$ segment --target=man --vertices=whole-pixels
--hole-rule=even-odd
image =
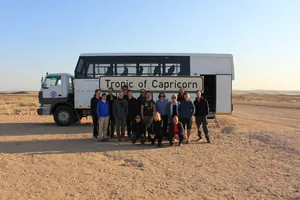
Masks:
[[[151,92],[149,91],[147,91],[145,95],[145,100],[142,102],[141,107],[141,116],[143,120],[145,123],[147,129],[148,129],[152,122],[153,115],[155,111],[155,103],[151,98]],[[153,140],[150,137],[150,135],[148,132],[148,140]]]
[[[95,93],[93,98],[91,98],[90,105],[90,110],[93,121],[93,135],[92,139],[97,140],[98,138],[98,124],[97,107],[98,102],[100,99],[100,94],[101,92],[98,88],[97,90],[96,88]]]
[[[181,102],[182,100],[183,102],[184,98],[185,90],[182,88],[181,87],[179,93],[177,97],[177,101]]]
[[[125,85],[122,87],[122,91],[124,95],[123,98],[127,100],[128,100],[128,94],[127,96],[128,91],[128,87],[129,86]]]
[[[206,99],[202,97],[201,93],[199,90],[196,92],[196,96],[197,96],[194,102],[195,110],[196,110],[195,113],[196,122],[198,133],[199,139],[197,140],[201,140],[202,138],[202,136],[200,128],[201,124],[204,132],[207,143],[210,143],[209,134],[208,136],[207,120],[207,116],[209,111],[209,107],[208,103]]]
[[[113,93],[113,89],[111,86],[108,90],[107,100],[108,100],[110,106],[109,109],[110,107],[110,112],[109,123],[107,132],[111,139],[112,138],[114,137],[115,125],[115,119],[113,115],[113,102],[116,98],[115,94],[114,96]]]
[[[127,98],[128,106],[128,110],[126,122],[127,130],[127,134],[130,139],[131,137],[132,129],[132,125],[133,121],[137,115],[138,113],[137,101],[136,98],[133,97],[131,89],[127,91],[128,99]]]
[[[166,113],[168,117],[169,121],[169,123],[171,123],[173,118],[175,117],[173,116],[177,116],[178,118],[178,112],[179,114],[178,110],[180,103],[181,102],[177,101],[177,95],[175,94],[173,94],[171,98],[171,100],[168,104],[166,108]]]
[[[184,100],[180,103],[178,111],[179,111],[179,120],[183,125],[184,129],[188,130],[187,131],[187,140],[186,142],[187,144],[190,143],[190,138],[192,126],[192,117],[194,116],[195,110],[194,104],[190,101],[190,97],[189,93],[185,93],[184,98]]]
[[[138,114],[141,114],[141,105],[142,103],[145,99],[145,91],[146,93],[145,89],[141,89],[140,91],[140,95],[137,99],[138,109]]]
[[[119,92],[118,97],[113,103],[113,114],[115,118],[116,129],[118,136],[118,142],[122,142],[123,138],[125,134],[126,118],[126,117],[128,113],[128,105],[127,100],[126,100],[123,98],[124,96],[123,92]]]
[[[108,141],[107,129],[109,121],[109,115],[110,117],[109,110],[109,103],[106,99],[107,97],[105,93],[104,92],[101,96],[101,100],[98,101],[97,108],[97,112],[99,128],[99,141]]]
[[[169,103],[167,99],[165,99],[165,93],[160,93],[158,96],[159,99],[157,100],[155,105],[156,109],[157,112],[160,113],[161,117],[163,121],[163,129],[164,135],[167,139],[168,135],[167,131],[168,123],[168,116],[166,112],[168,110],[166,109],[168,104]]]

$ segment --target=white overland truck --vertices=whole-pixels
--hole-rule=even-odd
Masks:
[[[210,114],[213,118],[216,115],[226,115],[231,114],[233,110],[232,101],[232,82],[234,79],[234,69],[233,56],[229,54],[167,53],[117,53],[113,54],[103,53],[99,54],[95,53],[80,55],[73,75],[66,73],[47,73],[41,82],[41,88],[38,95],[40,106],[37,110],[38,115],[53,115],[55,123],[61,126],[67,126],[77,122],[82,118],[90,115],[90,99],[93,97],[95,89],[100,89],[106,93],[109,87],[113,87],[115,92],[121,91],[122,86],[126,85],[133,91],[135,96],[139,96],[139,90],[143,88],[152,92],[154,100],[160,92],[165,92],[168,99],[173,93],[178,94],[179,89],[182,88],[194,95],[197,90],[201,90],[204,96],[208,101],[210,108]]]

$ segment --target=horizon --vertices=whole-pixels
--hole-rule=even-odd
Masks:
[[[79,55],[83,53],[128,52],[152,52],[161,53],[165,52],[174,53],[179,52],[233,54],[235,77],[233,84],[233,90],[259,90],[298,91],[300,87],[300,81],[298,77],[300,73],[300,26],[296,26],[300,17],[298,10],[300,6],[300,1],[294,0],[285,1],[273,0],[242,2],[236,0],[207,2],[191,0],[175,3],[169,0],[144,2],[129,0],[125,2],[108,1],[89,1],[89,3],[80,0],[72,1],[59,1],[43,2],[36,0],[26,2],[9,1],[3,3],[0,9],[0,21],[2,28],[0,35],[0,53],[3,57],[0,61],[0,68],[4,75],[0,80],[0,91],[26,91],[30,90],[37,91],[40,87],[40,78],[47,73],[68,73],[73,74]]]

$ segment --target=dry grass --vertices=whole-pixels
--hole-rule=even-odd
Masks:
[[[0,94],[0,115],[32,115],[36,114],[36,109],[39,105],[38,100],[37,93],[31,92],[33,93],[23,94]]]

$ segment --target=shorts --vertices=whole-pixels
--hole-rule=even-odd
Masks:
[[[149,128],[152,122],[153,118],[153,116],[144,116],[143,120],[145,124],[146,128]]]
[[[183,128],[187,130],[191,130],[192,128],[192,118],[180,118],[179,121],[183,124]]]

